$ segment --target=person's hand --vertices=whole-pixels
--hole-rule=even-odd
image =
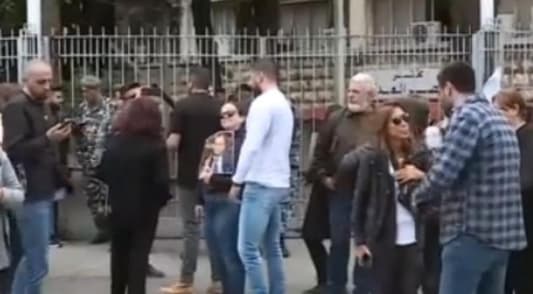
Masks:
[[[413,181],[418,181],[423,179],[425,175],[425,173],[420,170],[413,165],[406,165],[406,166],[399,170],[395,173],[396,181],[397,179],[400,184],[402,184]]]
[[[355,253],[356,261],[359,263],[364,263],[365,259],[371,258],[372,256],[372,255],[367,245],[360,245],[355,247]]]
[[[199,178],[206,184],[209,184],[213,173],[213,169],[211,167],[205,166],[207,167],[204,167],[201,173]]]
[[[235,202],[239,202],[239,197],[241,190],[241,186],[237,185],[233,184],[235,185],[232,185],[228,194],[228,198],[233,201]]]
[[[198,221],[201,221],[204,217],[204,207],[201,205],[196,205],[195,208],[195,216]]]
[[[53,142],[60,142],[70,136],[72,130],[70,124],[65,125],[59,124],[57,124],[52,127],[46,132],[46,135],[49,140]]]
[[[331,177],[324,177],[322,180],[322,184],[328,189],[332,191],[335,190],[335,180]]]
[[[177,151],[179,144],[179,135],[176,134],[172,134],[167,138],[166,143],[168,150],[173,151]]]

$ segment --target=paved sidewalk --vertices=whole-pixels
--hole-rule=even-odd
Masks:
[[[51,271],[45,287],[45,294],[61,294],[65,293],[72,294],[102,294],[109,293],[109,265],[108,246],[95,246],[84,244],[68,244],[61,249],[51,248]],[[292,240],[289,244],[292,255],[286,262],[286,270],[288,277],[288,294],[298,294],[314,285],[315,281],[315,274],[303,243],[299,240]],[[179,257],[179,247],[182,243],[178,240],[158,240],[155,245],[151,260],[154,265],[165,272],[168,277],[164,279],[148,279],[148,294],[159,293],[159,287],[171,283],[178,274],[180,262]],[[197,293],[204,293],[210,282],[210,271],[205,250],[202,250],[202,255],[200,259],[196,279],[196,287]]]

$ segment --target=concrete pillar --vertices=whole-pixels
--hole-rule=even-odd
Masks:
[[[27,0],[26,7],[26,19],[27,25],[29,32],[40,36],[42,33],[42,10],[41,8],[42,4],[42,0]]]
[[[350,0],[348,10],[349,8],[349,35],[366,35],[370,32],[368,30],[372,27],[372,23],[371,14],[369,10],[370,6],[367,0]]]
[[[495,0],[480,0],[480,23],[481,27],[483,27],[491,24],[493,19],[495,16],[495,6],[494,4]]]

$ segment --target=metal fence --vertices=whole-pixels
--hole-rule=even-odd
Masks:
[[[250,35],[187,36],[153,31],[135,34],[102,33],[82,34],[56,34],[38,39],[32,36],[14,34],[0,38],[0,81],[18,82],[25,62],[36,57],[48,59],[53,65],[57,81],[63,85],[70,107],[75,107],[80,101],[80,78],[86,74],[95,74],[102,78],[107,94],[111,96],[115,85],[136,81],[146,84],[158,84],[175,99],[179,99],[185,95],[188,76],[192,67],[202,65],[211,68],[217,87],[225,89],[225,95],[239,95],[238,85],[247,81],[250,63],[258,57],[269,57],[276,60],[281,70],[281,86],[298,110],[299,124],[303,131],[301,146],[301,173],[307,165],[311,135],[317,129],[318,123],[328,105],[342,102],[344,98],[344,88],[349,77],[358,72],[365,71],[375,76],[383,98],[416,95],[436,96],[436,76],[442,65],[455,60],[472,61],[472,34],[446,34],[432,35],[421,38],[409,34],[399,35],[354,36],[316,35],[263,37]],[[298,228],[302,221],[306,200],[305,186],[302,179],[300,194],[295,200],[294,215],[291,222],[293,228]],[[164,213],[168,216],[175,216],[177,209],[173,205]]]
[[[521,91],[527,100],[533,99],[533,30],[523,31],[516,31],[487,29],[479,32],[474,35],[474,44],[478,47],[473,52],[474,58],[476,62],[478,73],[478,84],[480,84],[488,78],[496,69],[501,68],[503,73],[502,81],[502,87],[512,87]]]

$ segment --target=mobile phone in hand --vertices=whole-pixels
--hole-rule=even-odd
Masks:
[[[361,267],[368,268],[372,267],[373,260],[371,255],[367,254],[364,254],[362,257],[357,260],[358,265]]]

